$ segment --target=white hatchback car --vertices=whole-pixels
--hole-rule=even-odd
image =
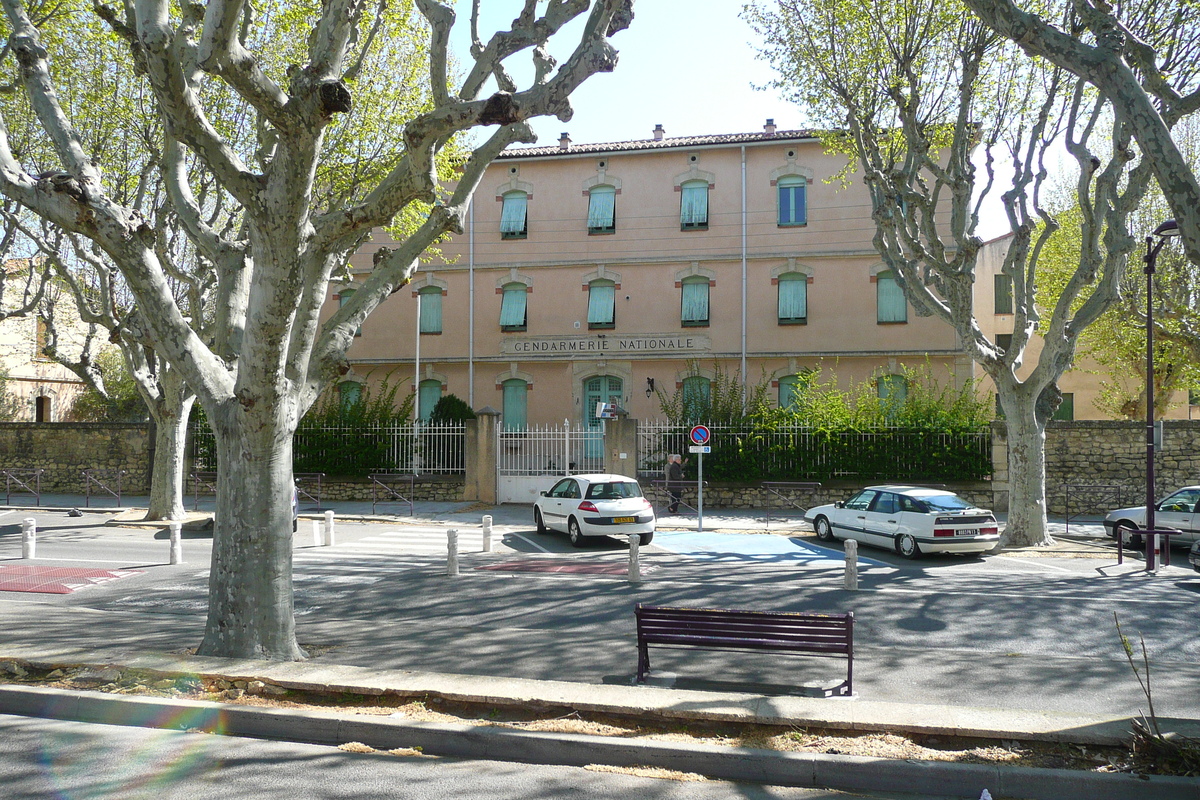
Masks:
[[[999,541],[999,525],[991,510],[977,508],[949,491],[904,485],[881,485],[864,488],[848,500],[811,508],[804,516],[813,526],[818,538],[824,541],[853,539],[865,544],[894,550],[907,558],[915,558],[922,553],[983,553],[993,549]]]
[[[550,490],[542,492],[534,507],[534,518],[539,534],[552,529],[565,532],[574,546],[583,547],[585,537],[640,535],[640,545],[651,543],[655,529],[656,520],[652,504],[645,499],[637,481],[626,476],[603,474],[586,474],[565,477],[557,481]]]

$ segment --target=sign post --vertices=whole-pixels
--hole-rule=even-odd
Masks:
[[[692,444],[689,448],[689,452],[697,454],[698,462],[698,500],[697,509],[698,515],[697,532],[703,532],[703,454],[712,452],[708,443],[710,439],[710,431],[705,425],[696,425],[690,430],[689,437]]]

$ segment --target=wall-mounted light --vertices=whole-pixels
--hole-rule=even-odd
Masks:
[[[646,378],[647,386],[645,391],[647,398],[651,397],[655,390],[655,381],[653,377]]]

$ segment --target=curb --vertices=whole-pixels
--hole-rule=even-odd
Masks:
[[[965,764],[930,761],[904,761],[854,756],[788,753],[741,748],[623,740],[589,735],[530,732],[496,727],[414,722],[394,718],[344,717],[335,713],[255,708],[212,702],[133,696],[116,697],[95,692],[0,686],[0,713],[73,721],[170,730],[181,730],[331,746],[359,742],[377,749],[418,748],[426,755],[580,767],[598,763],[619,767],[650,766],[702,774],[714,779],[848,791],[897,790],[917,794],[978,796],[986,787],[996,798],[1016,797],[1033,800],[1194,800],[1200,790],[1200,781],[1188,778]]]

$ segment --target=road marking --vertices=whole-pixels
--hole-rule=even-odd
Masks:
[[[932,595],[936,594],[993,597],[1005,597],[1026,599],[1030,598],[1030,593],[990,591],[974,591],[958,590],[946,591],[935,588],[922,589],[916,588],[881,587],[877,588],[860,587],[859,591],[864,591],[883,594],[895,594]],[[1109,595],[1104,597],[1105,602],[1117,602],[1144,605],[1150,602],[1156,605],[1170,605],[1195,606],[1195,599],[1175,600],[1155,598],[1152,602],[1143,597],[1120,598]],[[1094,596],[1052,595],[1033,595],[1039,599],[1058,601],[1094,602],[1098,599]]]
[[[551,550],[519,533],[513,532],[508,534],[525,542],[541,552],[547,553],[553,552]]]
[[[131,566],[159,566],[158,564],[146,565],[139,561],[84,558],[62,558],[42,557],[40,556],[33,560],[38,562],[45,561],[70,562],[89,564],[96,563],[126,564]],[[26,559],[15,557],[0,558],[0,561],[22,561]]]

